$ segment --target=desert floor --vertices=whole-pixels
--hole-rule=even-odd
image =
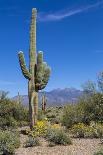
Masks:
[[[73,138],[72,140],[73,144],[68,146],[58,146],[50,147],[48,146],[48,142],[46,140],[42,139],[41,140],[42,145],[40,146],[24,148],[23,145],[24,142],[26,141],[27,137],[26,135],[20,134],[21,145],[20,148],[16,149],[16,150],[15,154],[18,155],[93,155],[94,152],[101,148],[102,148],[103,144],[100,143],[100,139],[81,139],[75,138],[75,139]]]

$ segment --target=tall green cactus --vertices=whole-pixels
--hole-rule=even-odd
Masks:
[[[32,14],[30,30],[30,42],[29,59],[29,71],[26,67],[24,56],[23,52],[20,51],[18,55],[19,56],[19,60],[22,72],[25,78],[28,79],[28,88],[29,106],[30,122],[30,126],[31,130],[32,128],[36,123],[37,121],[38,109],[38,91],[44,89],[46,86],[48,82],[50,75],[50,71],[51,73],[50,67],[45,63],[47,62],[43,62],[43,54],[40,50],[40,53],[39,51],[36,57],[36,16],[37,12],[35,8],[32,9]]]

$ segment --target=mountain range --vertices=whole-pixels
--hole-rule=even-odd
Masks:
[[[80,90],[73,88],[68,88],[62,89],[59,88],[55,89],[51,90],[53,91],[46,92],[48,91],[40,92],[39,95],[39,105],[41,105],[41,99],[43,94],[45,94],[47,99],[47,105],[50,106],[60,106],[64,105],[68,103],[73,103],[73,104],[77,102],[79,97],[81,96],[83,92]],[[28,96],[26,95],[22,95],[21,97],[23,105],[28,106]],[[16,96],[11,99],[16,100],[18,99],[18,96]]]

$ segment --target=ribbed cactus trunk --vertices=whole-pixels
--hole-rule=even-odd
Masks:
[[[26,66],[24,57],[23,52],[20,51],[18,55],[19,56],[19,60],[22,72],[25,78],[28,79],[28,89],[29,105],[30,123],[30,128],[32,129],[34,125],[35,125],[37,121],[38,111],[38,91],[44,89],[46,86],[48,82],[50,75],[50,67],[45,63],[47,62],[43,62],[43,54],[42,52],[38,52],[37,56],[36,53],[36,16],[37,12],[36,9],[32,9],[32,16],[30,30],[30,41],[29,58],[29,72]]]
[[[28,83],[28,90],[29,102],[29,106],[30,122],[30,126],[31,128],[36,124],[37,120],[37,113],[38,109],[37,111],[38,105],[38,93],[35,87],[35,76],[34,76],[36,73],[36,9],[33,9],[32,12],[31,26],[30,29],[30,42],[29,57],[29,71],[31,74],[31,78]]]

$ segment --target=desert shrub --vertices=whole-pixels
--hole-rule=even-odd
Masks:
[[[26,132],[29,136],[36,137],[40,137],[43,136],[41,137],[45,136],[45,135],[47,131],[47,127],[48,129],[49,124],[47,120],[42,120],[44,121],[38,121],[37,123],[33,128],[33,130],[27,129]]]
[[[75,105],[71,105],[73,104],[65,106],[63,110],[62,120],[62,124],[66,126],[68,128],[72,127],[74,124],[83,123],[87,125],[90,125],[91,120],[92,121],[96,122],[101,123],[103,122],[103,94],[97,93],[95,93],[90,96],[83,96],[79,99],[77,104]]]
[[[39,146],[41,145],[39,138],[35,137],[37,138],[33,138],[31,135],[28,140],[25,142],[24,147],[28,147]]]
[[[38,111],[38,120],[41,121],[45,119],[46,117],[46,115],[44,113],[40,108]]]
[[[93,125],[94,129],[95,127],[98,133],[98,136],[99,138],[103,138],[103,123],[96,123]]]
[[[18,121],[27,121],[28,123],[29,119],[29,112],[27,108],[20,104],[16,103],[14,107],[13,106],[13,111],[12,109],[14,119]]]
[[[45,116],[49,119],[47,120],[54,124],[54,123],[57,124],[55,123],[60,123],[61,122],[61,118],[62,112],[63,111],[61,107],[50,107],[52,108],[47,108],[46,113],[45,111]]]
[[[20,124],[21,125],[23,125],[19,123],[23,121],[28,122],[28,109],[14,101],[12,101],[9,99],[3,99],[1,100],[0,101],[0,128],[4,128],[2,129],[9,127],[15,127]]]
[[[74,137],[83,138],[99,138],[101,134],[102,130],[101,130],[99,126],[97,128],[96,125],[92,126],[93,125],[89,126],[82,123],[77,123],[79,124],[75,124],[71,129],[71,133],[72,133]],[[101,131],[99,131],[100,129]]]
[[[68,145],[72,144],[72,143],[68,134],[63,131],[64,130],[58,129],[50,129],[50,127],[47,131],[46,137],[48,141],[49,141],[55,144],[62,145]]]
[[[48,146],[51,147],[53,147],[57,145],[53,142],[49,142]]]
[[[18,123],[14,118],[8,115],[4,117],[0,117],[0,128],[3,129],[7,129],[9,126],[9,128],[13,128],[17,127]]]
[[[96,152],[92,155],[103,155],[103,150],[101,150]]]
[[[54,124],[50,125],[51,129],[62,129],[62,126],[59,124]]]
[[[96,94],[93,94],[90,96],[86,98],[83,98],[83,97],[79,100],[78,105],[80,108],[81,106],[83,110],[82,121],[83,123],[87,123],[89,125],[91,121],[100,122],[102,123],[103,121],[103,94],[99,93],[94,93]]]
[[[62,125],[67,126],[65,127],[69,128],[74,124],[78,122],[78,119],[77,114],[81,114],[77,112],[76,105],[74,105],[68,104],[70,105],[66,105],[63,110],[62,121]]]
[[[0,154],[7,154],[5,155],[10,154],[14,154],[15,150],[16,147],[17,149],[20,145],[19,135],[16,131],[16,133],[11,131],[6,131],[8,130],[4,131],[0,131]]]
[[[27,121],[18,121],[18,125],[19,127],[28,126],[29,124],[29,122]]]

